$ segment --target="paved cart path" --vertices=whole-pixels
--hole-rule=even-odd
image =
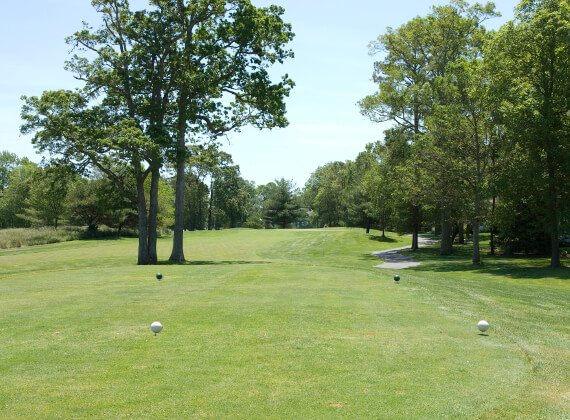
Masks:
[[[379,268],[402,269],[420,265],[420,262],[406,256],[399,254],[397,251],[411,248],[411,246],[407,246],[388,250],[374,252],[371,254],[384,260],[384,263],[373,266]],[[432,245],[437,243],[439,241],[419,236],[418,240],[419,246]]]

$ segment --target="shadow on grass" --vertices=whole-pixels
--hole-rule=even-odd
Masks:
[[[375,264],[379,264],[381,261],[382,260],[378,257],[369,253],[365,253],[367,254],[360,254],[359,256],[359,260],[362,261],[369,261],[374,263]]]
[[[379,235],[370,235],[369,238],[369,240],[386,243],[394,243],[398,241],[396,239],[385,236],[383,237]]]
[[[570,281],[570,267],[562,267],[554,270],[548,266],[550,262],[548,258],[512,258],[497,256],[481,255],[481,264],[473,264],[471,260],[473,250],[468,246],[463,247],[455,246],[453,255],[447,256],[440,256],[438,247],[422,248],[414,252],[406,250],[399,252],[418,261],[420,265],[409,269],[418,272],[463,272],[487,274],[507,277],[515,279],[530,279],[557,278]]]
[[[254,265],[271,264],[271,262],[265,261],[241,261],[243,260],[231,261],[226,260],[224,261],[217,261],[197,260],[193,260],[181,262],[175,262],[168,260],[163,261],[159,261],[158,265],[189,265],[193,266],[214,265],[245,265],[249,264]]]
[[[124,236],[119,236],[115,235],[111,236],[94,236],[90,234],[83,234],[80,238],[80,240],[85,241],[114,241],[118,240],[122,238],[128,238]]]

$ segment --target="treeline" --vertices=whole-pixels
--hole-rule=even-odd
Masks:
[[[108,176],[96,171],[88,177],[79,175],[66,166],[40,165],[5,151],[0,154],[1,190],[0,195],[0,228],[49,227],[57,228],[62,225],[86,227],[87,231],[95,237],[102,226],[114,230],[117,235],[128,233],[137,234],[137,208]],[[186,168],[185,179],[185,230],[198,230],[242,227],[257,228],[281,228],[307,226],[307,209],[302,208],[300,191],[290,181],[283,179],[259,186],[240,177],[239,166],[234,165],[230,155],[220,151],[214,146],[193,155]],[[162,175],[158,187],[158,202],[157,229],[162,230],[172,229],[174,222],[174,190],[177,177]],[[127,166],[114,172],[123,174],[122,185],[130,186],[128,193],[133,193],[136,187],[134,175]],[[150,195],[150,179],[145,184],[145,194]]]
[[[257,187],[241,178],[237,166],[214,146],[218,137],[247,124],[262,128],[286,127],[284,99],[294,85],[287,75],[273,84],[267,68],[292,56],[286,45],[293,37],[290,25],[281,21],[282,7],[256,8],[247,0],[229,0],[215,8],[206,3],[162,1],[155,9],[133,12],[124,1],[104,0],[96,7],[105,23],[96,31],[87,28],[67,40],[84,57],[74,56],[66,65],[86,85],[82,91],[46,91],[39,97],[24,97],[22,133],[33,134],[32,143],[54,160],[39,176],[28,187],[13,180],[17,171],[23,178],[31,163],[25,162],[10,173],[10,183],[2,194],[3,218],[13,225],[43,220],[56,225],[59,219],[41,212],[40,188],[46,188],[46,198],[66,197],[59,201],[68,207],[84,198],[75,188],[112,188],[122,213],[100,217],[116,229],[135,212],[139,243],[139,264],[157,263],[156,238],[160,226],[174,227],[171,261],[183,261],[183,230],[222,227],[288,227],[301,223],[317,226],[379,226],[413,234],[412,248],[417,249],[419,232],[434,227],[441,236],[441,255],[452,254],[454,240],[469,226],[473,244],[473,263],[480,262],[479,232],[483,227],[491,232],[491,253],[497,245],[507,252],[551,253],[551,266],[560,266],[559,239],[570,231],[570,7],[567,0],[521,0],[514,19],[495,32],[485,30],[484,21],[497,15],[493,3],[469,5],[463,0],[454,0],[381,35],[369,46],[372,54],[381,54],[372,74],[379,90],[359,101],[360,111],[374,121],[391,123],[382,142],[369,145],[354,161],[328,163],[314,172],[301,194],[287,179]],[[70,221],[79,209],[62,211]],[[10,195],[25,197],[19,204],[10,201]],[[29,188],[29,197],[14,191]],[[67,175],[74,181],[61,185]]]
[[[559,241],[561,235],[568,234],[570,218],[570,8],[567,0],[522,0],[516,9],[515,18],[495,32],[486,30],[482,22],[497,15],[493,3],[469,5],[463,1],[452,1],[449,5],[434,7],[429,15],[415,18],[396,29],[390,28],[370,45],[371,53],[381,53],[381,59],[375,63],[373,78],[378,83],[379,91],[359,101],[360,111],[374,121],[391,123],[391,128],[385,131],[383,144],[375,144],[347,168],[346,180],[357,174],[361,180],[357,192],[347,194],[364,199],[363,213],[381,221],[413,232],[415,247],[418,230],[437,223],[441,236],[441,254],[452,253],[453,240],[468,223],[472,229],[474,263],[480,262],[479,232],[482,226],[492,233],[492,252],[496,244],[511,252],[551,252],[551,266],[559,267]],[[324,170],[320,173],[338,173],[338,169]],[[322,201],[331,194],[323,194]]]

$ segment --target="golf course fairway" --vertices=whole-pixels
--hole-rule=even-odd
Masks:
[[[548,269],[548,259],[484,257],[481,266],[470,263],[470,246],[456,246],[454,256],[440,258],[437,245],[403,252],[422,263],[416,267],[396,271],[401,280],[394,282],[395,271],[373,267],[380,261],[370,253],[409,245],[411,237],[391,234],[382,239],[379,232],[337,228],[314,230],[233,230],[185,233],[185,265],[168,264],[172,237],[158,239],[160,266],[136,266],[137,239],[77,241],[50,245],[0,250],[0,418],[15,419],[44,418],[230,418],[235,419],[432,418],[569,418],[570,402],[570,268]],[[483,334],[477,329],[477,322],[485,319],[491,327]],[[156,336],[150,329],[152,322],[160,322],[164,328]]]

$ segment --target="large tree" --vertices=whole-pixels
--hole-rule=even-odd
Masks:
[[[568,192],[570,188],[568,172],[570,161],[570,5],[567,0],[522,0],[517,8],[515,19],[501,28],[491,48],[491,55],[496,58],[490,63],[494,83],[503,100],[502,110],[507,131],[507,140],[510,144],[511,156],[521,158],[526,163],[515,170],[526,169],[531,176],[522,176],[534,181],[530,191],[544,203],[545,212],[539,223],[545,226],[550,238],[552,267],[560,267],[559,244],[559,227],[564,213],[570,209]]]
[[[177,179],[173,246],[170,261],[183,261],[184,187],[184,176],[187,157],[187,143],[198,141],[203,138],[211,139],[248,124],[261,128],[282,127],[286,125],[284,100],[293,84],[286,74],[278,83],[273,83],[267,69],[272,65],[292,56],[292,52],[284,47],[292,38],[291,26],[282,21],[283,8],[272,6],[265,8],[255,7],[247,0],[212,0],[204,2],[188,2],[178,1],[156,1],[171,17],[173,32],[181,34],[171,58],[174,72],[177,111],[175,117],[175,150]]]
[[[156,216],[158,208],[158,185],[160,161],[160,149],[143,131],[143,127],[134,119],[128,117],[127,109],[115,103],[115,98],[108,96],[102,99],[102,104],[89,107],[89,97],[85,92],[49,91],[43,93],[41,97],[24,98],[25,102],[22,112],[23,124],[21,130],[25,133],[35,133],[32,142],[41,151],[46,151],[57,158],[56,162],[73,167],[80,173],[85,173],[89,167],[95,167],[110,177],[124,195],[130,199],[137,208],[139,237],[138,264],[147,264],[156,263]],[[145,180],[152,173],[152,187],[150,193],[151,204],[147,211],[147,199],[145,193]],[[129,179],[133,179],[135,186],[134,190],[124,183]]]
[[[441,159],[439,167],[447,167],[446,161],[453,161],[453,166],[447,170],[446,187],[455,182],[456,188],[452,190],[448,189],[448,196],[454,204],[460,203],[462,211],[458,211],[460,225],[463,226],[463,219],[468,219],[472,227],[473,248],[472,259],[473,263],[480,263],[479,230],[483,220],[488,181],[488,170],[498,137],[495,123],[492,117],[493,102],[490,96],[489,85],[489,77],[484,68],[482,59],[476,56],[471,58],[461,58],[449,65],[445,83],[447,87],[447,100],[445,104],[435,106],[433,114],[428,119],[427,123],[432,141],[428,155],[434,163]],[[442,171],[435,167],[434,172]]]
[[[261,128],[286,125],[284,99],[293,83],[285,76],[280,83],[272,84],[267,71],[269,65],[291,56],[291,52],[282,48],[293,36],[288,25],[281,21],[282,8],[256,8],[247,0],[211,0],[202,2],[177,0],[152,0],[149,10],[133,12],[127,0],[93,0],[92,4],[100,14],[103,23],[96,31],[86,25],[83,30],[68,38],[68,42],[78,53],[67,63],[67,67],[86,87],[78,92],[47,92],[40,98],[25,98],[23,132],[35,132],[34,143],[39,147],[80,168],[93,165],[108,175],[121,189],[121,176],[111,169],[119,162],[127,163],[136,181],[136,193],[128,196],[137,204],[139,221],[139,264],[157,263],[156,238],[160,170],[166,160],[176,161],[177,185],[175,234],[172,260],[184,260],[182,245],[184,194],[184,168],[187,158],[186,144],[188,140],[208,140],[245,124],[252,124]],[[150,176],[150,192],[147,203],[143,185]]]
[[[386,32],[370,44],[370,54],[386,53],[384,58],[374,64],[373,80],[378,83],[379,89],[375,94],[367,96],[359,102],[362,114],[367,116],[374,122],[393,122],[398,130],[386,131],[386,137],[390,137],[395,132],[401,137],[405,137],[410,146],[418,137],[424,133],[424,123],[426,115],[430,112],[432,101],[432,92],[429,82],[429,58],[425,52],[428,20],[422,17],[417,17],[397,29],[387,28]],[[414,220],[420,215],[421,202],[419,204],[416,195],[405,198],[413,191],[404,189],[400,202],[411,205],[407,214],[415,219],[407,223],[412,229],[412,250],[418,250],[419,223]],[[404,159],[395,164],[400,164],[404,167],[408,167]],[[368,174],[368,185],[375,183]],[[372,197],[377,203],[386,201]]]
[[[387,53],[382,61],[376,62],[374,78],[379,84],[379,92],[360,101],[361,111],[375,121],[389,121],[395,123],[404,133],[410,143],[417,142],[426,132],[425,122],[428,117],[433,116],[436,107],[450,105],[450,98],[446,83],[450,64],[463,57],[470,56],[481,47],[482,20],[495,15],[493,3],[488,3],[484,6],[477,3],[469,8],[467,1],[452,0],[449,5],[433,7],[432,12],[424,18],[418,17],[394,31],[391,28],[372,45],[371,53],[382,51]],[[451,217],[453,201],[450,188],[455,188],[454,183],[449,183],[445,176],[450,174],[450,159],[441,157],[439,166],[430,168],[434,183],[441,193],[436,197],[441,211],[442,236],[441,253],[449,255],[452,251]],[[408,213],[417,218],[421,213],[416,200],[405,200],[416,208]],[[417,247],[417,231],[418,223],[413,223],[414,247]]]

